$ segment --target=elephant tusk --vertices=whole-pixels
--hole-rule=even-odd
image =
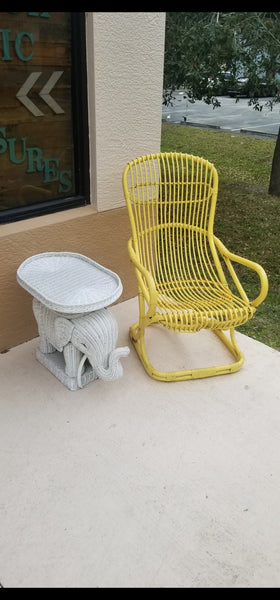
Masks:
[[[80,363],[79,364],[77,375],[77,383],[80,389],[81,388],[83,387],[81,379],[82,373],[82,369],[85,362],[87,358],[86,354],[84,354],[81,359]]]

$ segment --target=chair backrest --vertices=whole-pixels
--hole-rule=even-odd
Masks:
[[[218,175],[214,166],[204,158],[182,153],[170,152],[145,155],[129,162],[124,170],[123,177],[123,186],[132,232],[133,245],[138,259],[158,280],[175,279],[182,278],[186,279],[215,277],[215,279],[224,279],[214,245],[213,236],[213,225],[218,187]]]

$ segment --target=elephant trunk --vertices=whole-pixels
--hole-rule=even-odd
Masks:
[[[121,347],[115,349],[110,353],[107,368],[101,365],[102,364],[97,365],[95,358],[92,360],[90,354],[84,354],[80,362],[77,377],[78,386],[83,388],[81,379],[82,375],[82,371],[85,360],[88,359],[98,378],[99,378],[105,381],[113,381],[121,377],[123,373],[123,368],[120,361],[120,357],[126,357],[130,352],[129,347]]]
[[[112,350],[109,356],[108,367],[107,369],[101,365],[97,365],[95,368],[97,374],[99,378],[105,381],[113,381],[117,379],[122,376],[123,372],[123,368],[121,363],[120,358],[128,355],[130,351],[128,347],[122,347]]]

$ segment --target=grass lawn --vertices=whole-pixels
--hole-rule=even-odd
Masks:
[[[168,124],[162,124],[161,150],[183,152],[202,156],[214,164],[219,174],[219,187],[214,232],[230,250],[261,264],[267,273],[269,284],[269,290],[267,298],[258,308],[255,316],[245,325],[238,328],[239,331],[280,351],[280,197],[271,196],[267,193],[275,142],[274,140],[218,131]],[[249,297],[254,298],[258,293],[258,278],[248,270],[238,272]]]

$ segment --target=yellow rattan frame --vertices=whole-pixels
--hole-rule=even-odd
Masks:
[[[235,327],[244,323],[253,316],[257,306],[265,299],[268,291],[268,281],[265,271],[259,264],[230,252],[214,234],[213,227],[218,188],[218,174],[213,164],[203,158],[183,153],[170,152],[141,156],[129,162],[123,171],[123,187],[132,233],[128,243],[128,252],[138,281],[139,321],[129,328],[130,337],[146,371],[153,378],[165,381],[183,380],[213,376],[237,371],[243,363],[244,357],[236,342]],[[197,332],[203,329],[212,329],[232,353],[235,362],[222,366],[175,371],[159,371],[151,365],[145,346],[145,328],[153,324],[159,324],[168,329],[181,332]],[[250,301],[233,266],[233,261],[256,271],[260,280],[260,293],[254,300]],[[230,337],[224,333],[228,329]]]

